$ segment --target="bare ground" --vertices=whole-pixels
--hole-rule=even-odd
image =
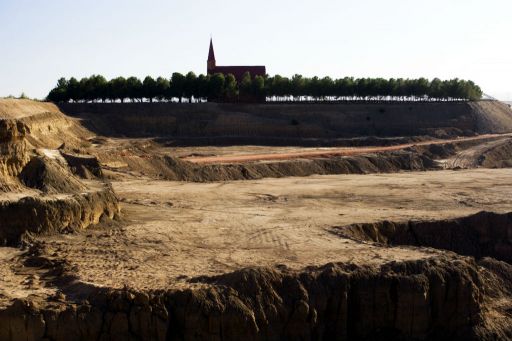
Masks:
[[[329,232],[331,227],[388,220],[397,221],[446,219],[469,215],[484,210],[499,212],[512,211],[512,170],[482,170],[414,172],[396,174],[376,175],[315,176],[304,178],[265,179],[260,181],[228,182],[204,184],[146,180],[115,181],[113,185],[120,198],[126,222],[123,227],[44,239],[49,252],[75,266],[80,280],[94,285],[120,288],[126,286],[141,289],[179,287],[186,286],[189,279],[199,276],[220,274],[251,266],[275,266],[280,264],[296,269],[333,262],[345,262],[359,264],[381,264],[386,262],[427,258],[444,251],[425,248],[400,247],[388,248],[341,238]]]

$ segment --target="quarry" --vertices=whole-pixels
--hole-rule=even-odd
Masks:
[[[0,99],[0,340],[231,340],[333,339],[346,340],[401,339],[428,340],[489,340],[512,339],[512,109],[499,101],[305,104],[139,103],[64,103],[58,105],[28,100]]]

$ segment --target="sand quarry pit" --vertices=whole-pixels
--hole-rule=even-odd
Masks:
[[[94,113],[71,119],[51,104],[8,100],[0,103],[2,143],[0,194],[0,277],[0,340],[122,340],[247,339],[252,340],[305,339],[471,339],[478,340],[511,339],[512,331],[512,183],[512,139],[504,124],[509,121],[504,105],[497,103],[456,104],[455,116],[460,115],[460,127],[442,127],[443,131],[462,132],[462,128],[477,127],[461,136],[397,136],[337,141],[344,146],[326,147],[246,145],[174,146],[173,137],[120,137],[107,132],[108,115],[94,122]],[[205,107],[213,117],[229,107]],[[364,112],[376,108],[350,105],[349,109]],[[128,114],[136,116],[139,106],[126,105]],[[123,122],[126,135],[134,133],[129,120]],[[147,121],[156,126],[163,112]],[[329,107],[327,116],[332,117],[339,108]],[[430,129],[425,120],[417,131]],[[419,116],[430,110],[422,105]],[[158,110],[176,107],[157,105]],[[80,109],[100,106],[76,105]],[[166,118],[164,124],[177,123]]]

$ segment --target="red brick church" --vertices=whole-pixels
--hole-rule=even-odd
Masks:
[[[212,75],[216,73],[221,73],[225,75],[233,74],[237,81],[237,82],[241,82],[244,74],[248,71],[253,79],[256,76],[266,76],[266,66],[217,66],[216,63],[212,40],[211,38],[210,43],[208,58],[207,63],[207,74]]]

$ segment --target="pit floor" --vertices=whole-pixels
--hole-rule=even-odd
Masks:
[[[465,216],[481,211],[508,212],[512,210],[512,169],[474,169],[455,171],[405,172],[390,174],[314,176],[213,183],[191,183],[134,179],[113,182],[114,189],[121,199],[124,220],[119,226],[108,229],[94,229],[75,234],[46,237],[45,242],[52,257],[64,259],[76,267],[76,272],[81,282],[99,286],[121,287],[126,286],[141,289],[177,288],[190,286],[189,280],[197,276],[219,274],[250,266],[269,266],[284,265],[292,269],[300,269],[312,265],[322,265],[332,262],[350,262],[358,264],[379,264],[385,262],[429,257],[445,251],[424,248],[404,247],[385,247],[343,239],[332,233],[332,227],[364,222],[418,220],[436,220]]]

